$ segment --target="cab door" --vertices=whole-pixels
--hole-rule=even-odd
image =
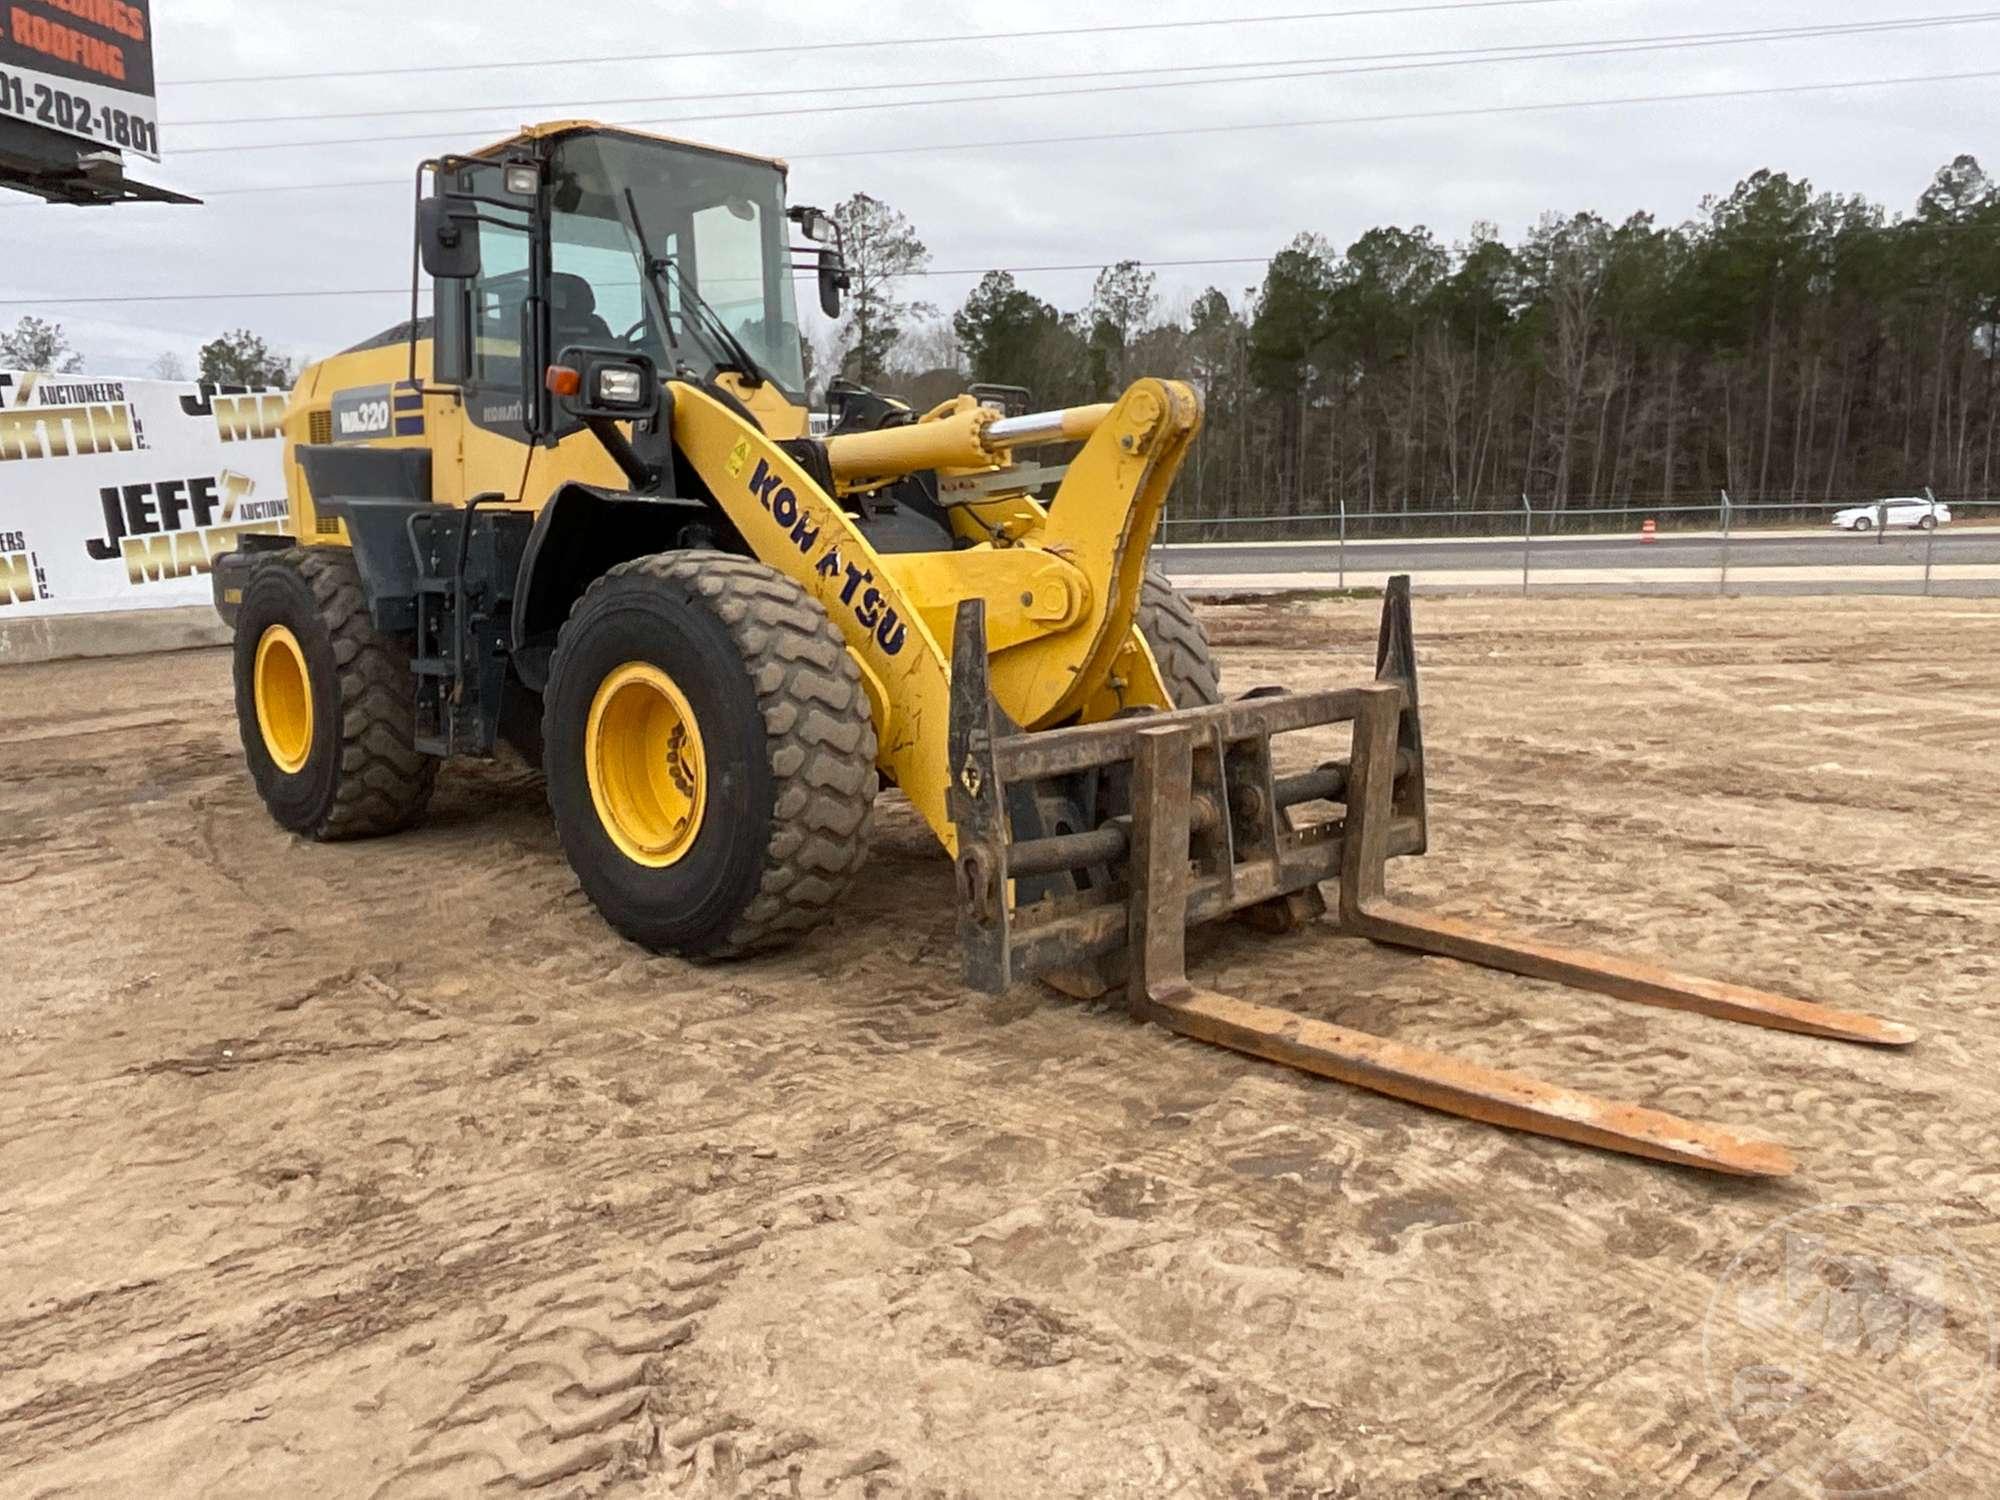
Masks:
[[[538,291],[540,255],[537,240],[535,199],[506,194],[502,163],[455,163],[440,181],[446,191],[475,203],[480,268],[468,279],[435,281],[434,388],[439,392],[425,401],[433,432],[433,497],[442,503],[461,504],[471,495],[494,492],[520,500],[530,452],[530,429],[540,388],[538,355],[543,307]]]

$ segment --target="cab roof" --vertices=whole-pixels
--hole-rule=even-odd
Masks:
[[[574,134],[599,134],[619,136],[689,148],[775,167],[782,174],[788,174],[788,163],[782,159],[616,125],[609,125],[586,119],[552,121],[525,126],[514,135],[467,154],[479,158],[499,157],[511,146]]]

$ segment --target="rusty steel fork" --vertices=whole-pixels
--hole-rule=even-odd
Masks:
[[[1233,914],[1291,931],[1328,912],[1321,884],[1337,884],[1337,926],[1350,935],[1638,1003],[1693,1011],[1719,1019],[1876,1046],[1908,1046],[1917,1032],[1894,1022],[1546,942],[1404,907],[1386,896],[1387,860],[1426,852],[1428,812],[1407,579],[1395,579],[1385,600],[1375,682],[1335,692],[1256,694],[1233,703],[1028,735],[1009,732],[994,716],[984,682],[984,622],[976,602],[961,606],[955,644],[953,749],[961,929],[970,981],[996,991],[1022,975],[1069,971],[1122,955],[1130,1011],[1180,1034],[1468,1118],[1661,1161],[1746,1176],[1788,1176],[1794,1160],[1783,1146],[1638,1105],[1627,1104],[1204,989],[1189,982],[1184,962],[1187,927]],[[1083,832],[1019,834],[1026,789],[1129,766],[1129,812]],[[1351,758],[1289,777],[1274,773],[1269,743],[1273,735],[1342,722],[1352,724]],[[1339,805],[1341,817],[1299,822],[1294,813],[1315,802]],[[1038,880],[1033,901],[1016,898]]]
[[[1134,806],[1152,808],[1152,816],[1135,820],[1131,918],[1134,940],[1127,1000],[1134,1014],[1187,1036],[1466,1118],[1657,1160],[1737,1175],[1786,1177],[1795,1167],[1785,1147],[1661,1111],[1612,1100],[1196,987],[1186,977],[1183,934],[1188,884],[1186,797],[1173,794],[1192,773],[1192,735],[1165,725],[1141,731],[1135,761]],[[1348,900],[1384,862],[1365,822],[1349,816],[1343,851],[1341,926],[1355,935],[1633,1000],[1695,1010],[1720,1018],[1850,1040],[1899,1046],[1915,1039],[1907,1027],[1610,957],[1507,938],[1466,923],[1428,916],[1378,899]],[[1356,748],[1353,808],[1367,795],[1367,750]],[[1364,710],[1356,734],[1394,728],[1394,718]]]

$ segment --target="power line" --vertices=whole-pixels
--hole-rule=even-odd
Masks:
[[[1371,59],[1300,59],[1304,64],[1337,63],[1236,77],[1180,79],[1069,89],[1014,91],[950,97],[664,117],[629,118],[605,123],[627,125],[676,125],[808,115],[814,116],[883,110],[1112,94],[1411,71],[1557,59],[1641,54],[1694,48],[1885,33],[2000,21],[2000,10],[1954,15],[1780,28],[1579,41],[1538,49],[1510,46],[1383,54]],[[345,147],[436,140],[436,130],[400,135],[253,142],[178,149],[177,156],[323,147]],[[1126,76],[1115,72],[1028,75],[990,81],[998,83]],[[1282,61],[1139,71],[1168,72],[1287,67]],[[520,106],[527,110],[547,109],[570,100]],[[586,102],[584,107],[631,102],[658,102],[603,100]],[[940,83],[885,87],[951,87]]]
[[[1026,148],[1036,146],[1121,140],[1416,122],[1643,105],[1778,96],[1978,80],[2000,77],[2000,68],[1975,71],[1791,85],[1753,87],[1674,94],[1638,95],[1589,100],[1548,101],[1526,104],[1296,120],[962,142],[926,143],[793,154],[791,160],[810,161]],[[408,175],[327,183],[286,183],[266,186],[187,189],[206,198],[305,191],[327,191],[410,185]]]
[[[337,297],[395,296],[407,299],[411,290],[407,284],[400,287],[278,290],[231,292],[124,294],[45,298],[0,298],[0,306],[58,306],[243,300],[311,299]],[[980,276],[996,272],[1012,275],[1104,270],[1108,262],[1092,261],[1075,263],[967,268],[927,268],[901,274],[908,277],[929,278]],[[1270,255],[1259,256],[1192,258],[1137,262],[1142,268],[1151,270],[1269,263]],[[812,280],[811,272],[796,279]]]
[[[310,299],[358,297],[409,297],[411,287],[405,286],[373,288],[276,289],[222,292],[93,295],[78,297],[32,297],[0,298],[0,307],[36,307],[215,302],[219,301]],[[1103,271],[1107,266],[1132,259],[1124,256],[1117,260],[968,268],[929,268],[901,273],[897,278],[950,278],[996,274],[1019,275]],[[1140,269],[1149,271],[1243,265],[1269,265],[1276,253],[1256,256],[1186,258],[1132,261]],[[1943,223],[1926,226],[1931,231],[1995,232],[1999,225]],[[1884,227],[1893,230],[1915,221],[1901,221]],[[802,273],[794,279],[813,280],[811,273]],[[427,296],[429,287],[419,288]]]
[[[78,297],[28,297],[0,298],[0,307],[26,307],[215,302],[219,301],[309,299],[360,297],[410,297],[409,285],[371,288],[276,289],[224,292],[93,295]],[[896,279],[936,279],[1004,274],[1015,275],[1102,271],[1109,265],[1132,259],[1124,256],[1115,261],[1100,260],[1052,264],[923,269],[900,273]],[[1245,265],[1269,265],[1276,253],[1256,256],[1204,257],[1132,261],[1138,268],[1149,271]],[[1928,231],[2000,232],[2000,225],[1972,223],[1941,223],[1925,226]],[[1882,227],[1892,230],[1917,222],[1905,220]],[[804,281],[814,280],[814,273],[799,273],[794,279]],[[420,288],[428,296],[429,287]]]
[[[843,95],[1065,80],[1078,81],[1109,77],[1138,77],[1171,73],[1208,72],[1285,66],[1302,62],[1333,62],[1334,58],[1304,59],[1290,58],[1273,60],[1110,69],[868,84],[844,83],[785,89],[742,89],[708,93],[653,94],[583,100],[577,97],[503,104],[429,107],[174,120],[175,130],[273,123],[338,121],[435,115],[484,114],[520,115],[575,106],[595,107],[669,103],[698,103],[747,98],[774,99],[829,94]],[[1494,50],[1501,49],[1444,49],[1428,53],[1405,52],[1348,56],[1346,61],[1366,61],[1406,57],[1440,56],[1447,52]]]
[[[2000,77],[2000,68],[1958,73],[1824,83],[1713,90],[1675,94],[1637,95],[1602,100],[1541,102],[1503,106],[1476,106],[1446,110],[1402,112],[1294,121],[1048,136],[1002,142],[924,143],[874,150],[818,151],[800,159],[823,160],[881,155],[898,155],[983,149],[989,146],[1022,147],[1185,136],[1242,133],[1273,129],[1298,129],[1531,114],[1576,109],[1709,101],[1731,98],[1782,96],[1851,89],[1976,80]]]
[[[707,93],[653,94],[583,100],[577,96],[508,103],[229,117],[175,121],[175,130],[293,122],[303,123],[474,114],[529,116],[541,111],[660,104],[704,103],[748,98],[767,100],[830,94],[844,95],[1053,82],[1066,82],[1340,64],[1357,68],[1368,64],[1529,54],[1521,60],[1583,48],[1676,43],[1695,44],[1821,36],[1880,30],[1922,29],[1995,20],[2000,10],[1934,16],[1910,16],[1867,21],[1542,43],[1527,43],[1267,60],[1049,72],[864,84],[839,83],[787,89],[741,89]],[[432,138],[434,131],[422,135],[373,137],[366,140],[391,141]],[[273,145],[354,144],[366,141],[308,141]],[[219,149],[183,147],[176,155]],[[960,102],[916,100],[916,104]],[[1250,77],[1222,82],[1261,81]],[[802,113],[833,112],[819,108]]]
[[[478,62],[283,74],[234,75],[161,81],[167,86],[185,87],[356,78],[379,78],[425,73],[450,74],[608,64],[629,65],[639,63],[953,44],[1245,26],[1263,24],[1518,8],[1538,5],[1585,3],[1589,0],[1432,0],[1418,4],[1285,13],[1256,16],[1061,27],[1019,31],[962,33],[945,36],[911,36],[639,54],[626,53],[566,58],[538,58],[499,62]]]
[[[1010,139],[916,144],[794,154],[792,160],[811,161],[1009,149],[1094,142],[1418,122],[1662,104],[1795,95],[1982,80],[2000,77],[2000,68],[1960,72],[1620,97],[1323,118]],[[270,185],[184,189],[207,198],[411,186],[411,177],[403,176],[316,183],[288,182]],[[15,211],[59,209],[67,205],[34,203],[10,205]],[[148,205],[129,205],[123,212],[135,216]]]

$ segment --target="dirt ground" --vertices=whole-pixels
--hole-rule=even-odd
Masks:
[[[1766,1460],[1831,1495],[1894,1479],[1911,1496],[1987,1494],[2000,1467],[1988,1298],[2000,1304],[2000,812],[2000,604],[1939,600],[1418,600],[1435,852],[1392,868],[1392,888],[1435,906],[1915,1022],[1916,1049],[1881,1053],[1616,1003],[1316,934],[1288,941],[1218,930],[1194,945],[1195,978],[1213,987],[1788,1142],[1801,1167],[1780,1184],[1715,1178],[1471,1124],[1254,1062],[1026,986],[996,1001],[960,987],[947,863],[904,804],[885,797],[874,858],[842,923],[787,957],[710,970],[635,951],[599,923],[560,858],[536,776],[514,765],[450,769],[424,829],[374,845],[304,846],[274,828],[242,772],[222,651],[0,670],[0,931],[12,976],[0,1003],[0,1491],[10,1496],[912,1495],[1733,1496],[1787,1493]],[[1836,1293],[1874,1274],[1895,1326],[1818,1350],[1820,1426],[1725,1421],[1716,1379],[1745,1371],[1741,1255],[1784,1218],[1841,1204],[1896,1205],[1837,1266],[1801,1261]],[[1376,606],[1364,601],[1214,607],[1227,687],[1338,684],[1366,673]]]

